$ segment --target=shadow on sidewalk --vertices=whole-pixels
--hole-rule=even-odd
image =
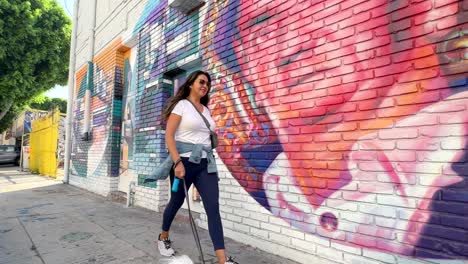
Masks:
[[[45,177],[8,170],[3,171],[0,167],[0,211],[4,213],[0,217],[0,263],[45,263],[49,264],[78,263],[103,263],[110,264],[125,263],[140,264],[159,263],[160,257],[155,242],[160,231],[162,217],[162,213],[134,207],[126,208],[124,204],[114,202],[107,198]],[[198,260],[198,253],[186,213],[182,209],[171,228],[171,238],[174,242],[174,247],[179,253],[188,255],[194,260]],[[226,246],[228,254],[236,256],[236,261],[243,264],[263,263],[278,264],[294,264],[295,262],[277,257],[226,238]],[[207,231],[199,228],[199,234],[207,264],[216,262],[212,244]]]

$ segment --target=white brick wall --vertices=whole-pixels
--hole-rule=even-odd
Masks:
[[[225,225],[225,235],[233,239],[242,243],[248,244],[265,251],[285,257],[289,258],[300,263],[328,264],[330,264],[329,260],[315,256],[316,255],[310,254],[310,249],[306,251],[302,251],[294,249],[272,242],[261,237],[256,237],[251,234],[244,234],[236,231],[236,230],[227,229]]]
[[[75,186],[79,187],[104,196],[108,196],[109,193],[117,190],[118,181],[118,177],[98,176],[92,175],[88,175],[85,177],[70,175],[69,180],[69,184]]]
[[[78,69],[87,62],[88,58],[89,48],[89,44],[88,40],[90,35],[89,30],[91,27],[92,20],[91,19],[91,15],[89,11],[93,2],[92,0],[80,0],[79,4],[80,3],[78,11],[78,18],[79,22],[77,26],[77,32],[76,49],[75,53],[76,55],[76,59],[75,68]]]
[[[95,46],[95,54],[97,54],[110,43],[119,37],[123,38],[130,34],[138,20],[143,10],[146,5],[146,1],[136,0],[97,0],[96,18]],[[90,10],[93,0],[80,0],[79,19],[80,20],[77,32],[77,44],[76,52],[77,56],[76,61],[76,69],[78,69],[86,64],[88,59],[89,53],[88,41],[89,35],[89,28],[91,24]]]
[[[169,179],[163,181],[158,181],[157,188],[152,188],[141,186],[136,186],[135,193],[134,205],[156,211],[161,213],[164,209],[164,207],[167,203],[169,198]]]
[[[273,253],[281,255],[301,263],[330,263],[338,258],[341,262],[344,257],[336,257],[342,254],[339,250],[345,249],[350,252],[352,247],[334,248],[330,248],[330,239],[307,234],[291,227],[287,222],[274,216],[254,200],[232,177],[223,163],[217,158],[218,169],[220,178],[219,184],[220,188],[220,210],[226,214],[222,221],[226,236],[236,240]],[[206,214],[202,211],[199,225],[203,228],[207,229],[207,219]],[[322,250],[321,254],[316,250],[319,246]],[[314,256],[315,253],[320,257]]]

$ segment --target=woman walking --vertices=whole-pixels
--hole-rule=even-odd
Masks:
[[[173,164],[170,174],[171,187],[175,177],[185,180],[188,189],[193,183],[201,196],[208,219],[208,226],[209,232],[219,264],[236,264],[231,257],[226,258],[223,231],[219,208],[219,193],[218,180],[215,162],[212,150],[211,134],[215,128],[215,124],[207,107],[211,85],[211,79],[208,73],[201,71],[194,71],[182,85],[176,95],[170,99],[163,113],[163,118],[167,121],[165,139]],[[172,192],[170,200],[165,209],[163,216],[162,231],[158,239],[158,248],[162,256],[170,256],[174,254],[169,235],[170,227],[177,212],[184,202],[185,196],[183,181],[176,192]]]

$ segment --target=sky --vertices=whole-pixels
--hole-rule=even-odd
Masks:
[[[50,90],[45,93],[46,96],[52,98],[61,98],[66,100],[68,97],[68,87],[66,86],[61,86],[57,85],[52,89]],[[61,4],[65,11],[65,13],[72,17],[74,0],[55,0]]]

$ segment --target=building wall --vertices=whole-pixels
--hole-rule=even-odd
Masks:
[[[9,129],[8,129],[0,135],[0,145],[15,145],[20,146],[21,142],[21,139],[23,135],[31,132],[32,122],[38,119],[45,117],[50,112],[39,110],[26,110],[19,115],[13,122]]]
[[[16,141],[16,139],[12,137],[11,136],[11,131],[8,130],[4,132],[0,135],[0,145],[15,145]]]
[[[74,184],[84,187],[91,186],[97,192],[106,195],[110,192],[115,191],[118,183],[118,166],[116,170],[115,162],[118,162],[114,149],[119,144],[120,138],[115,137],[120,131],[119,126],[114,126],[115,122],[120,122],[119,115],[114,115],[115,108],[120,113],[118,90],[121,89],[122,69],[121,51],[119,50],[122,46],[120,38],[118,38],[104,50],[94,57],[93,62],[93,79],[94,87],[92,91],[91,102],[91,140],[86,140],[82,139],[84,123],[85,94],[88,71],[87,65],[78,70],[77,77],[77,83],[75,91],[76,95],[76,100],[74,106],[73,143],[72,162],[71,170],[73,175],[80,177],[86,177],[80,179],[73,177],[70,181]]]
[[[160,117],[163,105],[174,91],[173,76],[199,62],[213,77],[210,108],[217,124],[221,144],[216,153],[220,179],[220,203],[225,232],[227,236],[303,263],[439,263],[468,260],[467,110],[468,100],[466,40],[467,31],[468,2],[444,0],[402,1],[269,1],[211,0],[197,11],[187,15],[167,6],[167,1],[103,1],[98,4],[94,64],[94,89],[92,103],[92,141],[82,141],[79,136],[82,125],[87,54],[90,0],[82,0],[79,15],[75,104],[71,183],[104,195],[117,189],[122,173],[120,153],[131,156],[124,172],[137,182],[135,204],[159,211],[168,200],[168,182],[144,184],[142,180],[167,155],[164,144],[164,124]],[[200,224],[206,228],[206,216],[202,214]],[[125,144],[120,142],[123,128]]]

